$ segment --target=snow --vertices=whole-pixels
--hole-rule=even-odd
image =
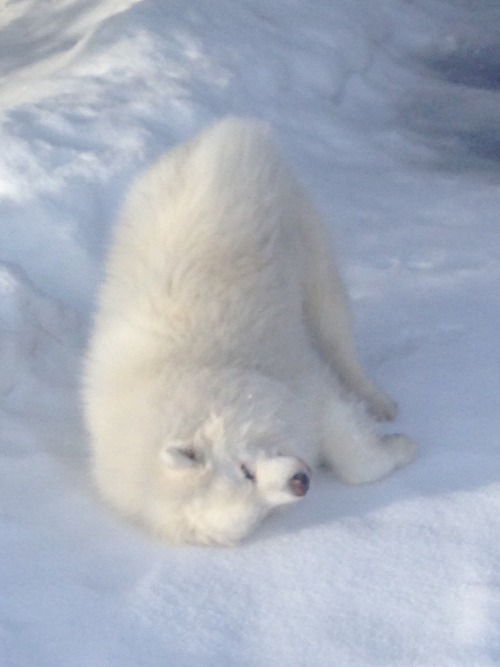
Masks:
[[[5,667],[92,667],[332,665],[365,667],[488,667],[500,664],[500,459],[498,452],[500,377],[499,327],[500,239],[498,232],[500,143],[500,8],[493,0],[310,0],[212,0],[45,0],[5,0],[0,17],[0,425],[0,664]],[[134,175],[162,151],[230,112],[272,121],[285,152],[331,224],[353,303],[359,349],[369,371],[401,403],[396,428],[418,440],[421,454],[414,464],[375,486],[345,487],[319,472],[306,499],[291,511],[271,517],[249,541],[236,549],[175,548],[157,541],[115,515],[94,493],[86,471],[86,440],[78,405],[79,370],[111,224],[124,192]]]

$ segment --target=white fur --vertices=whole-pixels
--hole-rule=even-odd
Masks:
[[[93,449],[93,472],[100,491],[112,504],[172,541],[230,544],[244,538],[271,509],[298,500],[288,481],[296,474],[309,475],[307,464],[328,463],[342,480],[357,483],[375,481],[413,458],[415,445],[403,436],[379,437],[375,420],[393,418],[396,404],[364,375],[356,358],[345,295],[321,220],[280,156],[264,124],[228,118],[166,155],[134,184],[116,228],[87,359],[84,386],[85,411]]]

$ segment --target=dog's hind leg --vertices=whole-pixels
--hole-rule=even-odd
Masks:
[[[395,417],[397,409],[396,403],[367,377],[360,364],[354,345],[353,332],[347,297],[341,277],[334,260],[327,231],[321,219],[310,203],[306,201],[299,221],[305,258],[305,284],[304,306],[306,319],[310,327],[314,341],[323,357],[347,391],[356,395],[364,401],[369,411],[379,420],[390,420]]]

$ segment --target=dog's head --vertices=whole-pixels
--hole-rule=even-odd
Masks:
[[[245,425],[238,435],[226,433],[222,418],[211,416],[190,440],[172,440],[162,444],[160,455],[160,476],[157,488],[155,519],[158,529],[172,539],[208,544],[232,545],[246,537],[269,512],[276,508],[293,503],[305,496],[309,487],[310,471],[308,466],[298,458],[280,451],[279,443],[252,432],[251,424]]]

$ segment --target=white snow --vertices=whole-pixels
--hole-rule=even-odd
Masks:
[[[497,225],[500,208],[500,8],[495,0],[239,0],[4,0],[0,16],[0,564],[0,666],[5,667],[301,666],[372,667],[491,667],[500,664],[500,346],[500,236]],[[332,226],[353,303],[359,348],[369,370],[401,403],[397,427],[420,442],[420,455],[415,464],[377,485],[347,488],[320,472],[306,500],[290,512],[272,517],[250,541],[235,549],[174,548],[158,542],[112,513],[93,492],[86,469],[86,439],[78,408],[79,367],[111,223],[130,179],[165,149],[230,112],[271,120],[286,153]]]

